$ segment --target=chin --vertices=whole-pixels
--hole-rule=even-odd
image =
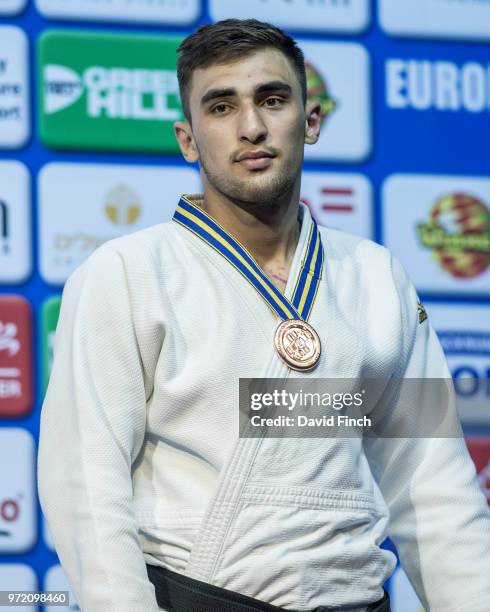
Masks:
[[[257,177],[258,181],[250,181],[252,184],[250,190],[255,192],[256,196],[264,200],[273,200],[283,198],[290,195],[295,183],[295,179],[291,180],[285,180],[284,176],[276,176],[274,177]]]
[[[244,192],[242,191],[237,199],[250,204],[257,208],[263,208],[272,209],[278,207],[280,207],[284,198],[291,190],[285,189],[278,189],[277,187],[263,186],[257,185],[248,189]]]
[[[241,172],[230,174],[227,179],[217,174],[210,173],[205,171],[206,177],[215,190],[219,192],[231,200],[245,204],[254,208],[266,208],[270,209],[281,206],[281,201],[290,196],[295,186],[297,174],[287,169],[270,167],[262,170],[247,171],[245,175]]]

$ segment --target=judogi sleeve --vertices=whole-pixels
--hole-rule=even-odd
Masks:
[[[364,447],[372,471],[390,511],[389,534],[397,549],[402,564],[425,609],[431,612],[482,612],[490,609],[490,512],[485,498],[479,486],[475,469],[463,437],[419,437],[424,430],[424,410],[430,409],[430,401],[422,401],[419,406],[411,406],[420,425],[414,429],[419,436],[364,439]],[[453,386],[445,357],[437,337],[428,320],[419,319],[417,294],[400,263],[392,258],[392,271],[400,308],[400,339],[403,355],[395,377],[413,379],[447,379],[448,396],[446,422],[455,422],[445,431],[453,431],[460,426],[455,407]],[[403,432],[406,404],[399,404],[394,393],[393,401],[382,408],[390,413],[392,432]]]
[[[142,361],[133,323],[130,299],[123,260],[118,252],[103,245],[71,275],[64,287],[60,316],[55,338],[54,363],[42,411],[38,459],[38,482],[40,502],[51,531],[62,566],[83,612],[158,612],[154,589],[147,576],[144,558],[138,540],[132,501],[131,466],[141,448],[145,434],[146,400]]]

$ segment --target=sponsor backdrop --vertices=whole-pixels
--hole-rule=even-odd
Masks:
[[[173,122],[182,118],[175,68],[175,51],[181,39],[198,25],[230,17],[254,17],[275,22],[297,37],[306,55],[309,97],[319,99],[324,114],[320,142],[306,150],[302,197],[318,222],[368,237],[388,246],[404,264],[415,284],[444,346],[456,385],[459,409],[482,488],[490,500],[490,191],[490,2],[475,0],[205,0],[0,0],[0,589],[69,589],[37,500],[35,474],[39,416],[51,366],[53,341],[63,285],[70,273],[103,241],[170,219],[180,193],[200,190],[197,168],[186,165],[180,157],[172,130]],[[420,612],[421,607],[404,572],[398,569],[389,584],[395,612]],[[72,596],[69,610],[79,609]]]

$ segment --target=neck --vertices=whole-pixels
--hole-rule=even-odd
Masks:
[[[258,207],[242,202],[237,202],[212,189],[210,185],[205,185],[204,196],[202,203],[202,208],[247,249],[262,268],[279,268],[288,271],[299,239],[300,225],[298,221],[299,197],[299,183],[292,193],[286,199],[271,206]]]

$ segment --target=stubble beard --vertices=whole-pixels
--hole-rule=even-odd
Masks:
[[[280,171],[269,177],[255,177],[252,172],[249,180],[239,180],[214,172],[201,156],[200,163],[205,176],[210,185],[218,192],[242,208],[251,212],[262,212],[271,214],[281,209],[284,205],[289,203],[294,191],[301,165],[297,168],[293,161]]]

